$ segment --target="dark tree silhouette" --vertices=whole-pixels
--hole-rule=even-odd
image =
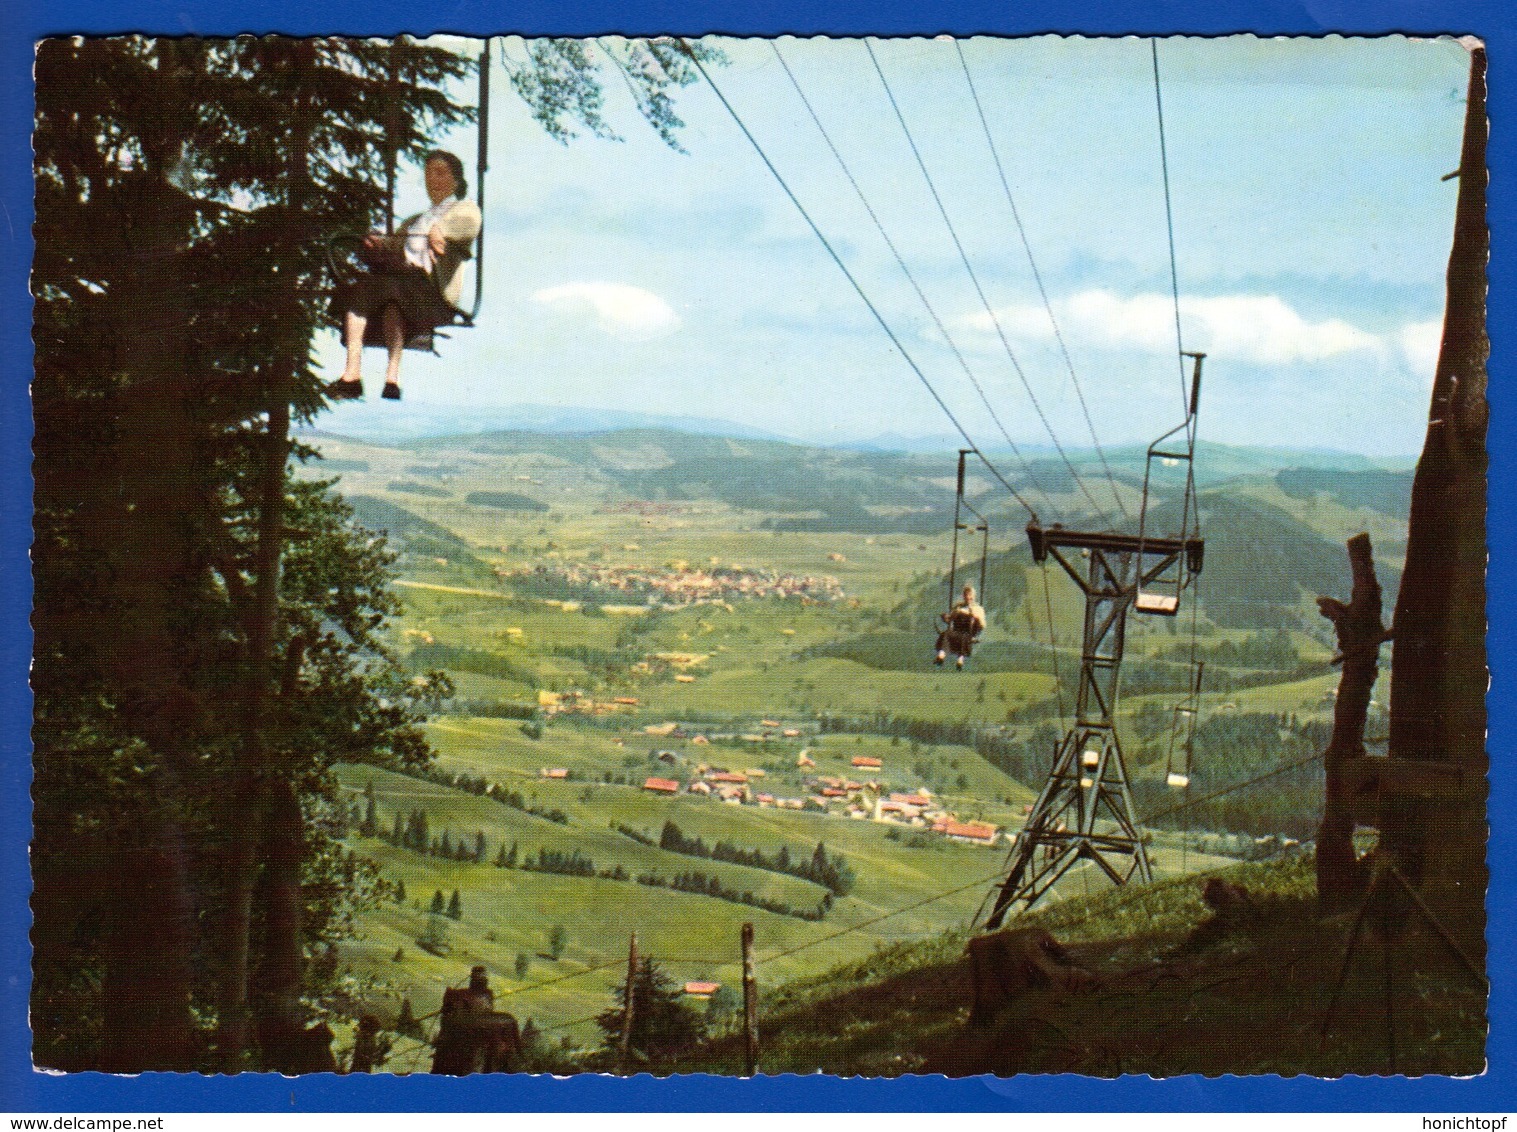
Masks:
[[[38,46],[35,134],[35,502],[34,1055],[40,1064],[72,1069],[298,1068],[310,1043],[301,993],[307,959],[348,921],[339,906],[374,896],[373,873],[343,853],[333,834],[330,764],[339,760],[416,766],[429,756],[417,722],[448,688],[442,681],[412,686],[385,651],[380,634],[396,603],[388,588],[389,555],[322,486],[292,480],[290,426],[324,405],[311,351],[344,244],[382,221],[387,151],[415,159],[439,129],[471,115],[445,93],[475,63],[431,43],[320,38],[160,39],[132,37],[48,39]],[[690,77],[673,47],[611,41],[599,55],[553,42],[514,64],[513,84],[557,137],[579,122],[598,132],[601,71],[631,83],[645,117],[667,138],[677,125],[667,95]]]
[[[688,1050],[704,1038],[706,1031],[706,1017],[684,1005],[681,987],[652,959],[643,959],[632,982],[634,1002],[630,1040],[631,1047],[650,1058],[672,1057]],[[621,985],[614,992],[616,1006],[598,1015],[596,1022],[611,1045],[620,1041],[626,1002],[626,985]]]

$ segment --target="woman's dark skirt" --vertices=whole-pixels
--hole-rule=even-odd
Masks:
[[[416,266],[408,264],[401,268],[370,269],[336,291],[329,312],[340,327],[344,324],[346,313],[353,312],[369,320],[365,332],[365,345],[384,345],[382,315],[386,308],[393,306],[398,312],[404,326],[407,340],[453,322],[458,312],[439,292],[428,274]]]
[[[963,631],[950,628],[940,632],[935,645],[935,650],[951,652],[957,655],[967,657],[971,656],[976,639],[975,633],[968,631]]]

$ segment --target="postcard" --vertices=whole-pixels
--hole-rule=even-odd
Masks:
[[[82,1086],[113,1103],[260,1106],[251,1090],[324,1081],[321,1107],[364,1109],[385,1080],[438,1107],[569,1106],[622,1093],[655,1110],[698,1074],[717,1105],[832,1106],[801,1080],[889,1079],[888,1107],[1048,1105],[1052,1080],[1307,1079],[1379,1104],[1358,1078],[1421,1078],[1450,1098],[1499,1089],[1486,937],[1506,913],[1488,902],[1487,663],[1488,279],[1487,41],[1464,35],[1022,34],[513,34],[452,27],[424,35],[170,33],[123,24],[112,33],[48,31],[33,43],[31,798],[27,1019],[28,1108]]]

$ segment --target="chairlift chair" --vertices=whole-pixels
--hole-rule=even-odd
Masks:
[[[449,327],[455,329],[469,329],[474,327],[482,305],[484,282],[485,187],[488,168],[490,37],[482,41],[478,65],[479,79],[477,121],[476,203],[481,215],[481,223],[470,258],[475,262],[475,295],[469,310],[457,310]],[[394,131],[387,131],[386,160],[387,204],[386,233],[394,235],[396,213],[398,146],[393,142]],[[435,338],[447,340],[451,337],[439,328],[411,335],[404,349],[438,355]],[[385,347],[381,329],[376,321],[365,330],[365,347]]]
[[[1199,714],[1201,687],[1205,662],[1196,662],[1194,675],[1187,697],[1173,708],[1166,764],[1166,786],[1182,790],[1189,787],[1192,773],[1195,734]]]
[[[1134,610],[1142,614],[1173,617],[1179,613],[1181,593],[1202,567],[1203,545],[1198,537],[1199,517],[1195,496],[1194,465],[1198,403],[1204,353],[1184,352],[1182,356],[1193,359],[1194,365],[1184,421],[1153,442],[1147,449],[1137,549]],[[1183,549],[1177,554],[1151,550],[1148,525],[1154,467],[1157,460],[1164,468],[1185,464],[1185,486],[1182,500],[1180,527],[1177,538]],[[1183,448],[1168,443],[1183,432]]]

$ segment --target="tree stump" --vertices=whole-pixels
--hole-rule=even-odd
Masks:
[[[1048,931],[1038,928],[1005,930],[971,939],[965,950],[970,959],[973,984],[973,1002],[968,1024],[976,1026],[990,1021],[998,1010],[1017,995],[1036,987],[1053,986],[1069,990],[1087,989],[1098,984],[1097,976],[1075,964],[1072,957]]]
[[[1382,595],[1375,571],[1369,534],[1360,533],[1346,542],[1353,580],[1349,604],[1325,596],[1316,599],[1320,612],[1334,624],[1342,667],[1330,742],[1324,753],[1325,793],[1323,816],[1316,838],[1316,871],[1319,905],[1330,914],[1344,911],[1365,895],[1369,878],[1368,865],[1357,857],[1351,841],[1356,821],[1345,772],[1348,762],[1365,756],[1364,733],[1368,709],[1377,675],[1380,646],[1389,637],[1382,621]]]

